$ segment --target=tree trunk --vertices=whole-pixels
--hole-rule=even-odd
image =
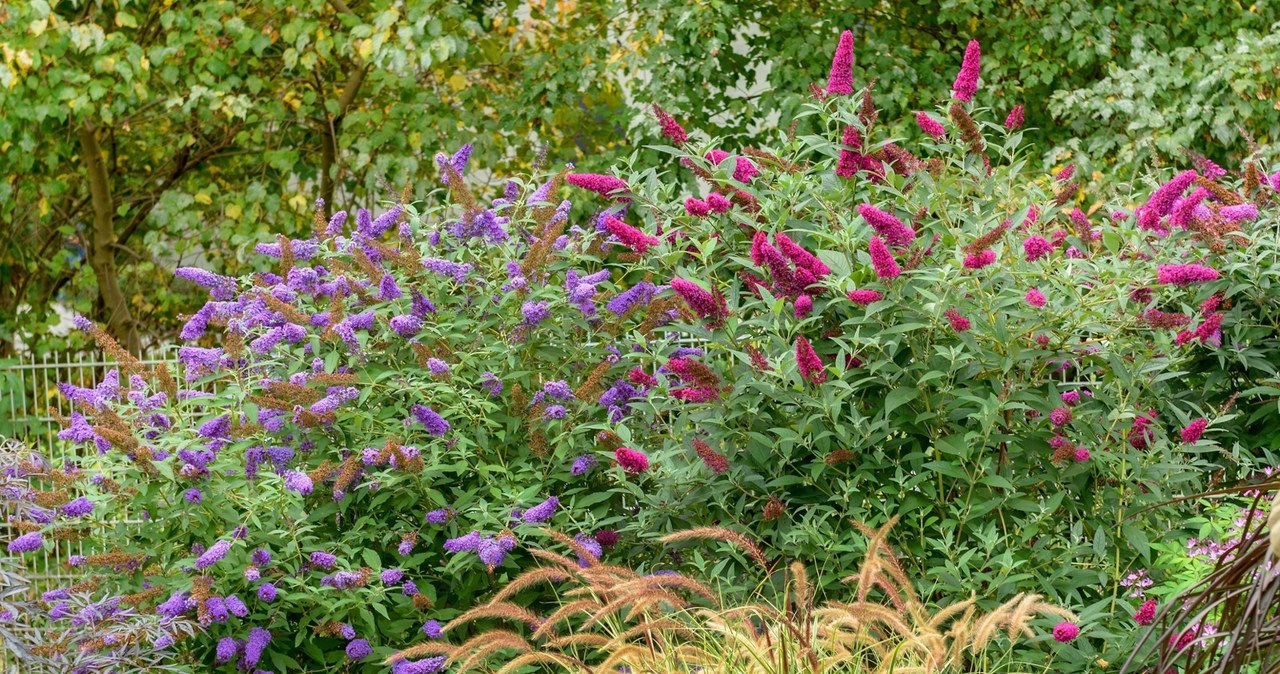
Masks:
[[[82,159],[88,178],[93,213],[91,234],[86,242],[88,262],[94,271],[99,289],[99,296],[105,313],[107,330],[127,351],[136,356],[141,355],[141,342],[137,325],[130,312],[127,300],[119,284],[114,248],[117,240],[114,228],[115,211],[106,170],[94,128],[87,123],[78,127],[76,132],[80,144]]]

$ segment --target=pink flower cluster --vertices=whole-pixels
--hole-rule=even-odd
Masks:
[[[1190,284],[1217,280],[1220,276],[1219,272],[1213,268],[1197,264],[1187,264],[1183,265],[1158,265],[1157,270],[1157,283],[1163,285],[1185,286]]]
[[[721,194],[712,191],[707,197],[706,201],[693,197],[687,198],[684,203],[687,212],[691,215],[697,217],[704,217],[712,213],[722,214],[728,211],[732,206],[732,202]]]
[[[854,45],[852,31],[846,30],[841,35],[834,55],[827,85],[825,91],[827,95],[849,95],[853,93],[853,83],[852,66]]]
[[[996,258],[995,251],[988,249],[977,253],[971,254],[966,256],[963,262],[964,267],[970,269],[981,269],[994,263]]]
[[[805,337],[801,335],[796,338],[795,349],[796,360],[802,377],[807,381],[814,384],[820,384],[826,382],[826,374],[821,360]]]
[[[917,112],[916,119],[918,125],[922,131],[936,141],[942,141],[945,137],[946,131],[943,125],[928,114],[924,112]]]
[[[627,224],[612,216],[605,216],[604,220],[608,230],[624,244],[636,252],[641,254],[646,253],[649,248],[660,243],[658,239],[645,233],[637,228]]]
[[[1053,251],[1054,245],[1042,236],[1036,235],[1032,235],[1023,242],[1023,247],[1026,260],[1030,262],[1046,257]]]
[[[980,58],[981,54],[979,43],[975,40],[971,40],[968,44],[964,55],[961,68],[957,75],[953,85],[953,98],[963,102],[971,102],[973,96],[977,90],[977,84],[980,72]]]
[[[1025,113],[1023,105],[1019,104],[1014,106],[1006,118],[1004,125],[1006,129],[1011,131],[1016,130],[1022,126],[1024,122]]]
[[[753,238],[750,254],[753,264],[768,268],[773,281],[771,291],[794,299],[796,303],[796,316],[806,315],[813,305],[811,295],[821,290],[819,283],[832,272],[829,267],[818,258],[782,232],[775,233],[772,245],[764,232],[758,231]],[[752,274],[749,282],[754,286],[764,284]]]
[[[694,282],[679,278],[675,278],[670,282],[671,287],[699,317],[707,322],[708,327],[717,328],[721,326],[728,315],[728,311],[724,298],[716,293],[709,292]]]
[[[857,211],[868,223],[879,236],[884,237],[888,244],[897,247],[901,247],[911,244],[917,233],[895,216],[879,209],[871,204],[864,203],[857,206]]]
[[[971,322],[960,314],[956,309],[947,309],[944,314],[953,330],[957,333],[962,333],[971,329]]]
[[[630,201],[630,197],[626,196],[629,191],[629,187],[625,181],[613,176],[597,174],[568,173],[565,178],[566,182],[577,187],[591,191],[601,195],[621,201]]]
[[[1161,219],[1170,213],[1176,201],[1195,180],[1197,176],[1196,170],[1186,170],[1153,192],[1145,205],[1140,208],[1138,216],[1140,229],[1161,232],[1168,231],[1161,223]]]
[[[874,269],[878,277],[882,280],[895,278],[901,274],[901,269],[882,239],[878,236],[872,236],[869,243],[869,251]]]

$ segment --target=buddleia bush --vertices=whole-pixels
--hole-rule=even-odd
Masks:
[[[978,44],[970,43],[949,99],[916,117],[923,138],[911,143],[884,134],[869,86],[858,92],[848,76],[848,43],[841,42],[827,87],[816,94],[799,121],[811,128],[766,148],[721,149],[672,128],[674,170],[693,171],[705,192],[689,195],[631,165],[634,226],[645,233],[671,230],[669,248],[644,258],[654,277],[666,280],[685,303],[682,319],[660,330],[693,336],[702,346],[698,355],[637,356],[667,384],[650,397],[658,415],[680,432],[655,448],[647,481],[626,484],[641,506],[634,525],[640,536],[657,536],[698,523],[717,523],[762,538],[784,554],[832,569],[852,569],[861,550],[848,542],[848,517],[878,525],[900,516],[894,539],[910,567],[944,597],[976,593],[989,603],[1022,591],[1043,592],[1080,613],[1084,631],[1066,659],[1076,666],[1125,653],[1137,605],[1119,583],[1139,568],[1162,572],[1152,543],[1187,534],[1188,506],[1156,507],[1275,460],[1253,437],[1274,433],[1274,415],[1245,402],[1274,391],[1276,339],[1272,285],[1279,172],[1269,177],[1255,155],[1233,172],[1190,154],[1186,170],[1158,172],[1136,186],[1109,185],[1106,192],[1085,195],[1071,165],[1049,176],[1030,167],[1021,140],[1021,111],[982,108]],[[727,583],[750,576],[748,561],[698,554],[688,564]]]
[[[757,564],[780,572],[793,557],[833,580],[862,557],[849,517],[878,528],[898,516],[891,542],[932,596],[975,596],[986,609],[1022,592],[1047,595],[1082,619],[1059,637],[1058,661],[1084,667],[1134,612],[1118,586],[1124,573],[1151,560],[1151,540],[1180,530],[1178,510],[1143,510],[1258,459],[1232,439],[1244,426],[1231,401],[1258,372],[1255,358],[1237,377],[1215,377],[1210,364],[1253,349],[1265,360],[1275,336],[1255,319],[1269,311],[1249,265],[1274,219],[1275,185],[1254,161],[1236,176],[1208,164],[1084,201],[1070,168],[1050,177],[1028,168],[1017,108],[995,116],[981,105],[979,46],[969,44],[949,100],[916,116],[920,140],[885,138],[871,92],[851,81],[852,36],[843,36],[829,81],[775,147],[728,150],[658,111],[672,165],[652,168],[623,161],[616,176],[560,172],[507,183],[500,195],[477,195],[466,186],[467,149],[437,157],[441,181],[351,217],[318,204],[311,238],[263,241],[263,271],[241,279],[183,267],[176,276],[209,289],[211,299],[187,320],[178,373],[137,363],[88,320],[77,324],[119,359],[122,367],[93,388],[62,387],[76,408],[60,437],[85,449],[80,465],[17,467],[31,483],[9,552],[35,552],[49,539],[80,538],[88,549],[70,562],[92,579],[94,591],[201,631],[160,635],[151,645],[204,668],[289,671],[380,670],[378,661],[486,597],[556,543],[540,531],[546,524],[573,537],[569,561],[624,560],[643,571],[674,569],[715,578],[730,595],[760,582]],[[706,548],[665,550],[659,536],[708,524],[750,535],[781,555],[752,561]],[[395,661],[396,674],[438,671],[450,662],[437,656]],[[673,172],[695,173],[703,191],[686,194]],[[50,611],[52,653],[69,628]],[[528,588],[532,609],[515,617],[536,626],[539,588]]]
[[[95,587],[174,620],[194,619],[205,629],[199,639],[160,638],[154,647],[177,649],[196,661],[230,668],[321,671],[405,640],[486,594],[520,563],[515,548],[551,521],[598,548],[613,541],[608,523],[623,518],[622,498],[603,487],[628,475],[596,458],[597,440],[624,456],[630,451],[611,428],[644,400],[644,389],[627,381],[623,361],[635,340],[673,318],[675,301],[639,278],[620,285],[629,268],[591,222],[570,223],[564,170],[528,187],[512,181],[494,201],[482,205],[463,182],[469,147],[441,160],[442,184],[454,205],[419,210],[406,199],[381,213],[325,213],[318,204],[313,238],[264,242],[257,247],[271,269],[240,280],[193,268],[177,269],[178,278],[207,287],[212,299],[186,322],[178,379],[164,366],[149,368],[121,351],[99,327],[82,320],[77,324],[121,360],[121,367],[93,388],[61,387],[76,408],[59,437],[87,448],[83,466],[16,469],[39,486],[28,494],[37,507],[23,518],[30,532],[10,543],[11,552],[34,552],[47,540],[88,532],[87,552],[70,563],[96,577]],[[119,526],[126,515],[142,525]]]

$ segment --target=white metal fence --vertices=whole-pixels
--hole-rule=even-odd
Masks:
[[[68,417],[72,410],[70,403],[58,391],[59,382],[91,388],[118,364],[98,351],[78,354],[45,354],[38,357],[26,356],[15,359],[0,359],[0,438],[18,442],[56,466],[89,450],[57,439],[59,417]],[[21,556],[23,574],[41,586],[66,576],[64,563],[71,555],[84,553],[79,542],[60,541],[48,546],[43,554]],[[163,357],[163,351],[144,355],[143,363],[149,365],[167,362],[176,370],[176,364]],[[5,532],[4,540],[8,541],[16,534],[1,522]]]

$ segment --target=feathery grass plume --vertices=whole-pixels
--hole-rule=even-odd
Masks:
[[[673,573],[656,573],[642,576],[626,568],[597,565],[581,570],[572,560],[553,553],[537,554],[554,572],[566,574],[559,607],[534,629],[531,644],[502,629],[478,635],[450,652],[450,661],[468,668],[484,663],[496,668],[500,652],[516,650],[499,672],[534,662],[553,662],[573,672],[626,670],[642,672],[703,671],[716,674],[855,671],[873,673],[945,674],[971,663],[1001,635],[1016,640],[1032,634],[1029,621],[1042,614],[1074,621],[1076,616],[1033,595],[1019,594],[988,614],[977,611],[975,596],[932,610],[922,603],[885,539],[893,521],[877,529],[856,523],[869,539],[868,553],[858,574],[852,577],[858,584],[856,601],[815,604],[814,584],[802,563],[792,563],[785,571],[780,602],[753,599],[750,603],[724,606],[710,588],[693,579]],[[751,542],[733,532],[706,530],[667,536],[663,541],[703,538]],[[430,652],[416,646],[392,658],[420,656]],[[564,543],[573,539],[555,532],[552,537]],[[883,594],[890,602],[872,600],[872,593]],[[533,653],[543,654],[543,661],[530,658]]]
[[[731,530],[719,527],[701,527],[673,533],[662,537],[658,540],[664,543],[671,543],[689,540],[717,540],[734,544],[745,552],[762,568],[767,569],[768,565],[763,553],[757,545],[745,536]]]
[[[569,574],[562,570],[551,567],[536,567],[523,572],[510,581],[491,599],[490,603],[503,602],[522,590],[544,583],[555,584],[568,579]]]
[[[1252,497],[1240,526],[1240,539],[1206,576],[1190,588],[1169,599],[1154,617],[1153,623],[1139,641],[1120,669],[1121,674],[1134,674],[1154,667],[1156,671],[1212,672],[1216,674],[1271,673],[1280,657],[1280,605],[1274,600],[1280,588],[1280,574],[1277,570],[1280,522],[1280,479],[1273,475],[1260,484],[1244,484],[1203,494],[1197,497],[1236,495]],[[1199,629],[1211,616],[1218,629],[1212,633]],[[1267,511],[1265,500],[1274,499]]]
[[[571,671],[587,669],[587,664],[563,654],[540,652],[534,652],[520,655],[495,672],[494,674],[512,674],[527,666],[540,663],[557,664],[566,670]]]
[[[505,650],[513,650],[522,654],[534,652],[532,647],[523,637],[511,632],[494,631],[481,634],[459,647],[458,651],[448,657],[446,664],[458,666],[454,671],[460,674],[475,668],[496,653]],[[470,655],[464,660],[458,655],[469,651]],[[484,639],[483,643],[473,643]]]
[[[443,632],[447,633],[462,625],[481,619],[499,619],[510,620],[526,624],[536,624],[541,620],[536,614],[520,606],[507,602],[490,602],[467,610],[447,623],[443,628]]]

